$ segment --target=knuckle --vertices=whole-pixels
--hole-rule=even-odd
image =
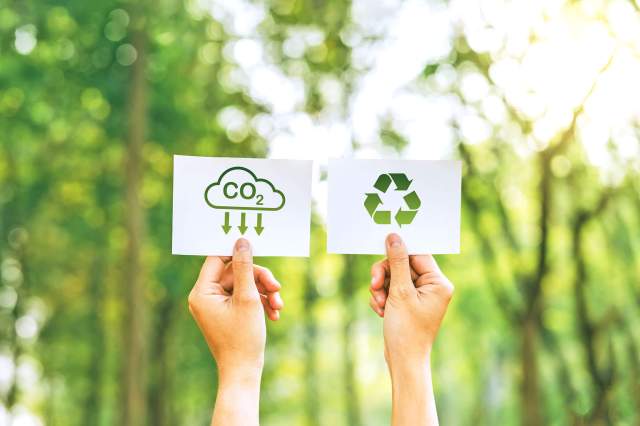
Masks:
[[[234,258],[232,262],[234,268],[242,268],[244,269],[249,268],[253,268],[253,263],[251,259],[239,258]]]
[[[256,305],[261,303],[260,297],[257,292],[243,291],[237,295],[237,300],[240,304],[248,306]]]
[[[455,289],[454,285],[448,280],[446,280],[442,286],[442,290],[443,294],[447,300],[451,300],[453,296]]]
[[[405,253],[399,253],[393,255],[389,257],[389,262],[392,264],[402,263],[410,261],[409,260],[409,256]]]
[[[441,280],[442,280],[442,276],[438,273],[434,271],[430,271],[423,275],[424,279],[428,282],[437,282]]]
[[[189,311],[190,311],[193,316],[196,312],[198,307],[198,300],[197,296],[194,291],[191,291],[188,296],[187,302]]]
[[[402,300],[405,299],[409,298],[412,293],[413,289],[409,286],[405,285],[398,285],[396,286],[391,286],[391,291],[395,297]]]
[[[389,258],[389,263],[392,270],[394,269],[406,267],[404,266],[408,264],[408,256],[399,256],[395,257]]]

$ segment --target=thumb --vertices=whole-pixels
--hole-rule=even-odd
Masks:
[[[254,280],[252,253],[250,243],[245,238],[240,238],[236,242],[232,259],[233,277],[233,298],[246,297],[247,295],[251,296],[258,295]]]
[[[391,277],[390,280],[390,291],[402,290],[400,294],[409,294],[408,289],[415,290],[411,276],[408,253],[405,245],[399,235],[391,233],[387,238],[386,243],[387,256],[389,264]]]

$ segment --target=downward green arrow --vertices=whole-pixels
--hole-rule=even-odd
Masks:
[[[375,193],[366,193],[366,198],[364,204],[365,207],[372,217],[376,209],[379,205],[383,203],[379,195]]]
[[[414,191],[404,196],[404,199],[408,207],[413,210],[417,210],[420,206],[421,202],[419,197],[415,191]]]
[[[260,235],[264,229],[264,228],[262,225],[262,213],[258,213],[257,218],[257,223],[255,227],[254,228],[257,234]]]
[[[238,225],[238,228],[240,231],[243,236],[244,234],[248,228],[245,223],[246,221],[246,214],[247,213],[243,212],[241,214],[241,223],[239,227]]]
[[[389,211],[377,211],[373,216],[374,222],[378,224],[391,224],[391,212]]]
[[[400,208],[396,214],[395,217],[396,221],[400,226],[405,225],[411,224],[413,220],[417,213],[417,211],[413,210],[408,210],[410,211],[403,210]]]
[[[226,234],[230,231],[231,227],[229,224],[229,212],[225,212],[225,222],[222,228],[225,234]]]
[[[394,183],[395,183],[397,191],[406,190],[408,189],[412,181],[408,179],[406,175],[403,173],[390,173],[391,178],[392,178]]]

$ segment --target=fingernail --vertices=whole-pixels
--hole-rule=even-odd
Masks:
[[[400,246],[402,242],[400,236],[394,233],[392,233],[387,237],[387,241],[390,247],[394,247],[395,248]]]
[[[241,238],[237,240],[235,247],[237,251],[247,251],[249,248],[249,244],[248,240],[244,239],[245,238]]]

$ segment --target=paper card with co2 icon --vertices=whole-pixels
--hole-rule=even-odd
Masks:
[[[404,240],[410,254],[437,254],[460,253],[460,219],[461,165],[460,161],[378,160],[335,159],[329,161],[328,178],[328,249],[329,253],[358,254],[385,254],[385,237],[392,232],[398,233]]]
[[[254,256],[309,256],[311,185],[312,161],[200,157],[175,155],[174,160],[173,223],[172,254],[193,255],[231,255],[235,241],[242,236],[251,242]]]

